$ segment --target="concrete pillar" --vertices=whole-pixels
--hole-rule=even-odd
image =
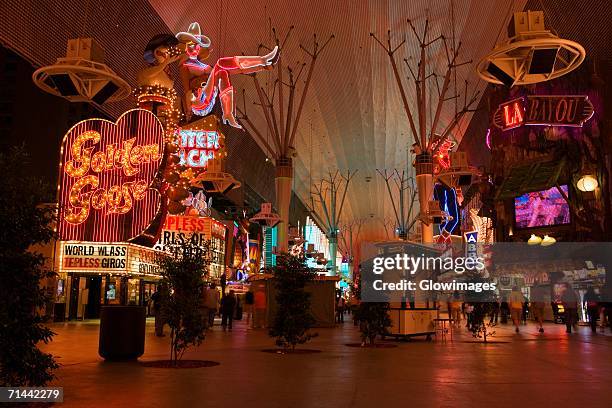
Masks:
[[[287,252],[288,248],[288,236],[289,216],[292,188],[293,168],[291,159],[282,157],[277,160],[276,167],[275,183],[276,187],[276,205],[281,221],[277,227],[277,247],[280,252]]]

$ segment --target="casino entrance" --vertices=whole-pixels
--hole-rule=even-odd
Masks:
[[[71,284],[68,319],[84,319],[99,318],[101,302],[102,276],[98,275],[88,275],[70,274],[70,286]]]
[[[157,285],[157,279],[148,278],[144,279],[139,277],[135,278],[123,275],[111,274],[69,273],[70,293],[68,308],[68,319],[72,320],[85,319],[96,319],[100,317],[100,310],[103,305],[135,305],[147,307],[147,315],[150,315],[150,296],[155,292]]]

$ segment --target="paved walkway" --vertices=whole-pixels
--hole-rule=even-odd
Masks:
[[[316,407],[507,407],[612,407],[612,335],[592,335],[587,327],[581,327],[578,334],[565,335],[564,326],[548,324],[544,335],[537,334],[535,326],[525,326],[517,336],[510,326],[497,327],[496,344],[474,343],[464,328],[453,343],[429,342],[419,339],[408,342],[398,342],[398,347],[389,349],[365,349],[348,347],[344,344],[360,341],[358,331],[348,322],[334,329],[318,329],[319,336],[305,347],[319,349],[322,353],[302,355],[279,355],[260,352],[273,346],[273,340],[262,330],[247,330],[243,322],[237,322],[233,332],[223,332],[217,325],[200,347],[187,353],[184,357],[220,361],[220,366],[194,369],[172,369],[146,368],[136,363],[106,363],[97,356],[98,323],[94,321],[51,325],[58,334],[46,350],[58,356],[62,366],[54,385],[64,386],[64,407]],[[168,358],[168,337],[158,338],[153,335],[153,321],[147,323],[146,350],[142,361]]]

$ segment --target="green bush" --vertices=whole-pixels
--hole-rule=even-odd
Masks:
[[[207,273],[210,257],[209,244],[197,245],[189,241],[185,241],[182,243],[166,247],[170,255],[161,257],[159,261],[162,278],[160,282],[160,288],[164,288],[160,301],[161,306],[160,311],[163,318],[170,328],[170,359],[176,365],[190,346],[201,344],[205,337],[207,316],[204,316],[202,306],[202,294],[204,282],[203,278]]]
[[[276,338],[276,344],[286,350],[294,350],[297,344],[304,344],[317,334],[311,333],[310,329],[316,321],[310,313],[310,294],[305,291],[305,285],[314,279],[316,275],[310,268],[306,267],[302,258],[286,254],[277,257],[277,264],[273,269],[274,281],[276,292],[277,311],[272,326],[269,331],[269,335]]]

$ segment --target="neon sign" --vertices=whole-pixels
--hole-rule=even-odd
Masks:
[[[214,158],[215,153],[220,149],[219,135],[217,131],[213,130],[180,129],[179,132],[179,152],[180,164],[186,166],[193,168],[206,168],[209,160]]]
[[[189,241],[197,245],[201,245],[206,241],[213,237],[219,238],[223,240],[225,239],[226,228],[224,224],[209,217],[173,215],[167,215],[165,220],[160,238],[154,247],[155,249],[164,250],[167,246]]]
[[[494,122],[496,126],[503,130],[507,130],[525,125],[536,126],[540,125],[547,126],[561,126],[580,127],[593,116],[594,108],[587,96],[575,95],[532,95],[516,99],[501,104],[494,114]]]
[[[59,218],[59,234],[61,240],[85,240],[95,242],[125,242],[141,233],[155,216],[161,201],[159,193],[151,187],[160,165],[163,154],[164,142],[164,130],[156,116],[147,110],[136,109],[124,113],[116,123],[101,119],[91,119],[83,121],[72,127],[64,137],[60,161],[59,194],[60,211]]]
[[[437,153],[436,156],[438,165],[442,168],[437,170],[447,169],[451,166],[450,157],[450,151],[456,144],[455,142],[447,138],[441,144],[437,149]]]
[[[451,218],[443,221],[439,226],[441,239],[449,240],[451,235],[459,224],[459,210],[457,202],[457,194],[454,188],[448,187],[438,182],[434,187],[434,197],[439,203],[441,210],[449,214]]]

